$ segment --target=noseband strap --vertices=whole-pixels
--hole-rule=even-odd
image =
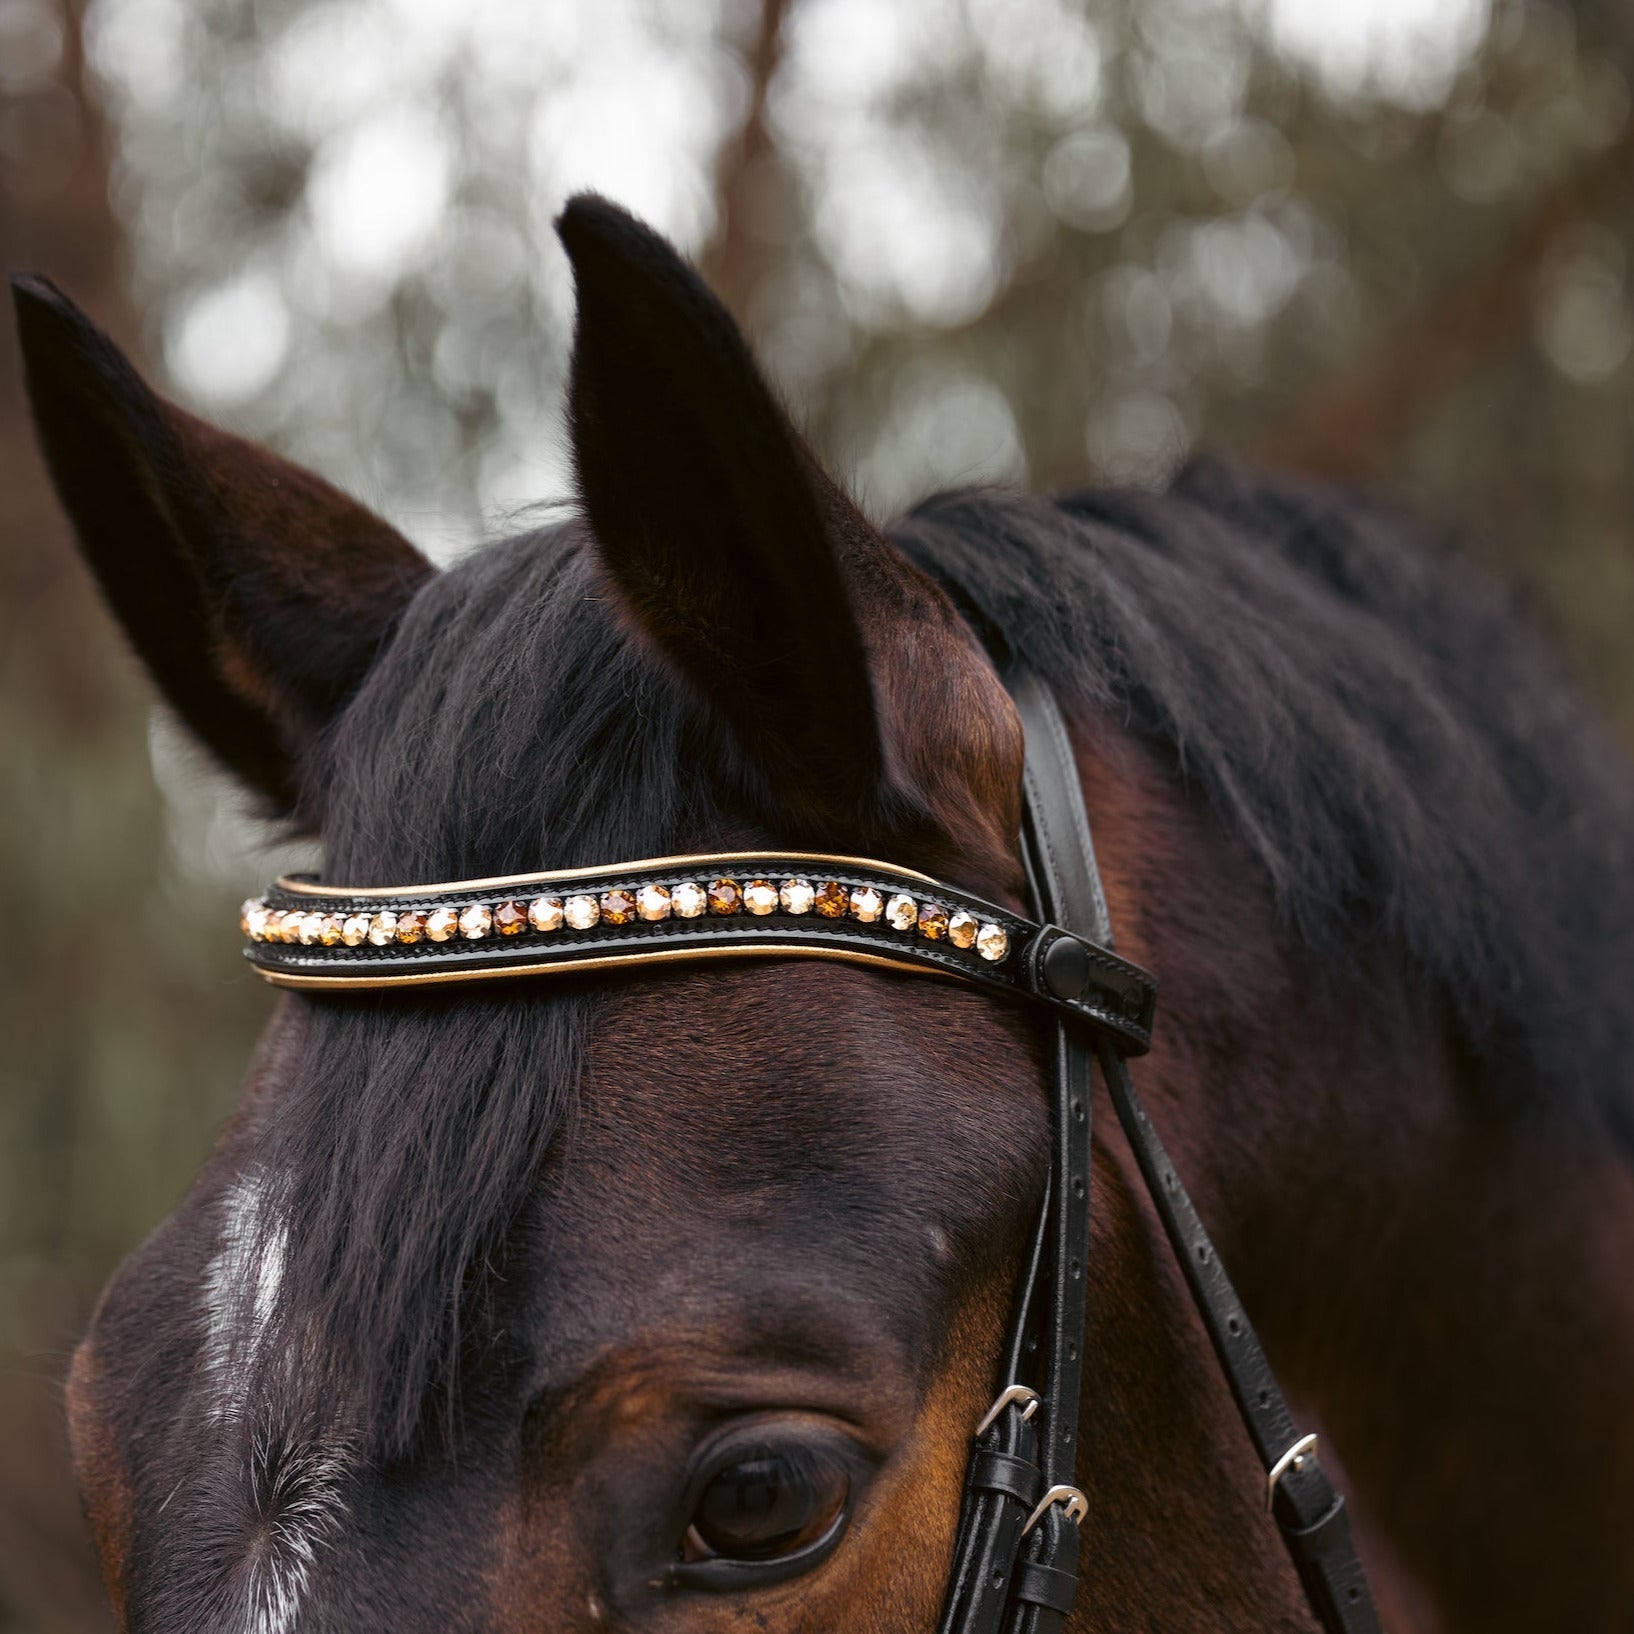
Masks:
[[[280,986],[331,992],[602,971],[743,957],[822,958],[954,978],[1046,1008],[1056,1031],[1051,1077],[1054,1158],[1003,1355],[997,1398],[972,1437],[950,1583],[938,1634],[1056,1634],[1072,1609],[1078,1582],[1079,1527],[1088,1503],[1074,1483],[1087,1309],[1093,1068],[1097,1064],[1267,1475],[1265,1491],[1319,1622],[1331,1634],[1378,1634],[1378,1620],[1351,1540],[1344,1505],[1318,1466],[1313,1437],[1301,1438],[1242,1307],[1137,1096],[1125,1061],[1149,1049],[1157,988],[1147,972],[1117,955],[1069,738],[1050,692],[1026,673],[1009,683],[1026,733],[1024,857],[1037,915],[1031,919],[910,870],[866,859],[791,851],[688,855],[584,869],[401,887],[339,887],[304,876],[282,879],[241,911],[247,958],[259,975]]]
[[[1268,1499],[1319,1624],[1331,1634],[1379,1634],[1378,1618],[1350,1534],[1344,1503],[1319,1468],[1312,1437],[1301,1438],[1257,1338],[1206,1233],[1135,1092],[1121,1037],[1090,1019],[1059,1013],[1053,1066],[1054,1150],[1051,1179],[1031,1247],[1003,1362],[1003,1393],[978,1430],[968,1466],[953,1571],[938,1634],[1056,1634],[1072,1609],[1078,1582],[1079,1521],[1087,1504],[1071,1482],[1077,1448],[1087,1297],[1092,1066],[1098,1060],[1114,1106],[1266,1473]],[[1024,854],[1038,912],[1103,953],[1111,952],[1112,932],[1070,740],[1053,697],[1036,678],[1023,672],[1008,682],[1026,733]]]

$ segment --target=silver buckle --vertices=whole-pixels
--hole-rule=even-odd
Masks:
[[[977,1425],[974,1435],[978,1439],[992,1426],[1007,1407],[1016,1403],[1025,1403],[1022,1415],[1022,1422],[1030,1420],[1037,1410],[1039,1403],[1037,1393],[1024,1385],[1012,1384],[1004,1389]]]
[[[1318,1435],[1311,1433],[1303,1436],[1290,1446],[1273,1465],[1267,1476],[1266,1507],[1267,1513],[1272,1513],[1278,1483],[1291,1470],[1297,1471],[1302,1468],[1307,1454],[1314,1454],[1318,1441]]]
[[[1021,1535],[1024,1539],[1040,1521],[1053,1505],[1060,1503],[1064,1505],[1067,1519],[1077,1526],[1087,1513],[1087,1498],[1081,1490],[1071,1485],[1055,1485],[1046,1491],[1024,1525]]]

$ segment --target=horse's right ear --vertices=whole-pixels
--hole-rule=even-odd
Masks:
[[[301,799],[305,752],[353,693],[415,591],[434,571],[421,554],[384,521],[319,478],[242,439],[218,431],[155,394],[108,337],[45,279],[13,280],[25,375],[41,445],[56,488],[108,602],[170,704],[216,757],[266,799],[275,813],[318,817]]]

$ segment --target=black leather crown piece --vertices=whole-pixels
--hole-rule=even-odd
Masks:
[[[680,960],[751,956],[824,957],[940,973],[1042,1003],[1105,1028],[1133,1055],[1149,1048],[1157,987],[1151,975],[1108,949],[1050,924],[1035,922],[913,871],[865,859],[795,853],[741,853],[656,859],[593,869],[398,888],[347,889],[327,886],[305,876],[281,879],[241,911],[247,958],[261,976],[280,985],[320,989],[445,982]]]

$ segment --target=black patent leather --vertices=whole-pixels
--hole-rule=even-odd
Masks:
[[[712,872],[744,878],[831,877],[849,888],[867,884],[968,912],[1005,928],[1010,948],[1003,960],[990,964],[971,950],[878,924],[865,927],[849,917],[827,920],[813,913],[713,916],[502,938],[355,946],[251,942],[244,954],[255,970],[273,981],[371,985],[525,975],[588,966],[597,970],[621,959],[713,957],[738,951],[797,956],[803,951],[876,959],[936,971],[1072,1015],[1115,1033],[1130,1053],[1148,1048],[1156,987],[1150,975],[1103,947],[1082,947],[1084,980],[1074,988],[1050,979],[1049,952],[1064,942],[1079,947],[1055,925],[1030,921],[969,893],[884,864],[859,865],[852,859],[829,859],[835,866],[821,872],[810,857],[759,854],[751,857],[715,856],[706,870],[679,868],[673,861],[633,862],[616,872],[616,883],[633,890]],[[537,875],[460,883],[347,898],[304,878],[279,881],[264,894],[272,909],[341,914],[487,903],[538,894]],[[605,891],[615,880],[603,869],[581,879],[554,878],[547,889],[556,896]]]

